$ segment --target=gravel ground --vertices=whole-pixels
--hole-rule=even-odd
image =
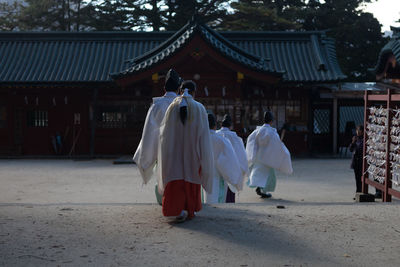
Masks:
[[[192,220],[179,224],[161,215],[161,207],[155,203],[153,184],[142,186],[136,166],[132,164],[113,165],[111,160],[74,161],[70,160],[0,160],[0,266],[221,266],[225,265],[238,266],[398,266],[400,231],[399,201],[395,200],[391,203],[354,203],[353,198],[355,188],[353,174],[349,167],[349,159],[302,159],[293,161],[294,174],[290,176],[278,175],[277,189],[272,199],[260,199],[249,187],[240,193],[237,204],[204,205],[203,210]]]

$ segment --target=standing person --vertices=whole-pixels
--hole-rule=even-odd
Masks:
[[[162,211],[164,216],[176,216],[177,221],[182,221],[194,217],[194,213],[201,210],[201,184],[206,191],[211,194],[212,186],[212,176],[214,168],[213,157],[207,114],[203,105],[194,100],[196,85],[193,81],[184,81],[181,86],[184,91],[182,95],[176,98],[168,108],[160,129],[160,145],[158,153],[158,159],[160,175],[159,178],[159,192],[162,196]]]
[[[273,121],[273,114],[268,110],[264,115],[264,125],[257,127],[249,136],[247,140],[246,152],[249,164],[249,169],[250,173],[249,175],[248,186],[253,188],[256,187],[256,193],[263,198],[268,198],[272,196],[269,192],[274,192],[276,185],[275,169],[287,174],[291,174],[293,171],[291,162],[290,153],[280,139],[275,128],[271,127],[270,125]]]
[[[286,132],[289,131],[289,127],[290,128],[288,123],[285,122],[282,127],[280,133],[280,139],[283,143],[285,136]]]
[[[228,139],[232,145],[240,167],[241,179],[241,184],[242,184],[248,172],[248,164],[245,147],[244,146],[243,141],[235,132],[230,130],[230,128],[232,125],[232,120],[229,114],[225,114],[222,121],[222,125],[221,129],[217,131],[217,133]],[[226,202],[229,203],[235,203],[235,193],[231,191],[229,187],[228,188]],[[241,190],[242,188],[238,189]]]
[[[358,192],[362,192],[362,179],[361,181],[362,176],[363,154],[363,141],[364,129],[362,125],[358,125],[356,128],[356,135],[352,137],[352,141],[349,147],[350,152],[352,152],[352,156],[351,167],[354,171],[356,184],[356,193]],[[377,195],[381,192],[377,192],[376,195]]]
[[[212,193],[207,193],[206,196],[205,203],[211,204],[214,203],[228,203],[227,194],[229,187],[234,187],[235,191],[242,189],[243,179],[241,173],[240,165],[236,156],[236,154],[229,140],[216,132],[216,120],[214,114],[208,114],[208,119],[211,138],[211,142],[213,150],[214,162],[215,166],[213,176],[212,189]]]
[[[157,160],[158,147],[159,141],[159,136],[161,123],[169,106],[177,96],[178,89],[181,83],[181,79],[176,71],[170,69],[166,75],[164,89],[166,93],[162,96],[153,98],[153,102],[148,111],[144,126],[141,140],[133,158],[134,161],[137,165],[143,179],[144,184],[147,184],[151,177],[152,177]],[[156,190],[157,201],[161,204],[161,196],[157,196],[157,185]]]

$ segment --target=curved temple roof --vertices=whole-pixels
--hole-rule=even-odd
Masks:
[[[177,32],[36,32],[0,32],[0,83],[14,84],[19,83],[56,83],[103,82],[111,82],[110,73],[114,73],[114,77],[119,77],[145,69],[176,52],[197,32],[211,45],[224,56],[253,70],[274,75],[282,76],[282,82],[290,83],[309,82],[336,82],[345,78],[337,62],[334,40],[326,37],[325,32],[318,31],[306,32],[217,32],[202,24],[191,22]]]
[[[375,68],[371,70],[377,74],[377,75],[382,74],[386,71],[387,65],[387,64],[391,63],[396,64],[396,62],[398,62],[397,64],[400,64],[400,28],[392,27],[391,27],[393,34],[392,39],[381,49],[376,66],[375,67]],[[394,57],[395,62],[388,62],[389,57]]]
[[[175,53],[187,43],[190,41],[194,34],[198,33],[212,46],[225,56],[238,63],[255,70],[281,76],[285,71],[272,69],[265,64],[267,59],[248,53],[232,43],[221,35],[204,24],[200,24],[194,18],[190,22],[160,45],[152,50],[130,61],[132,66],[122,72],[111,74],[111,76],[115,79],[141,71],[149,68]]]

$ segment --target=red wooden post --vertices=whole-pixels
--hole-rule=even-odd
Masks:
[[[364,128],[363,147],[363,158],[362,177],[362,193],[367,194],[368,194],[368,184],[364,181],[367,179],[368,179],[366,174],[367,166],[366,157],[365,159],[366,153],[366,149],[367,133],[366,135],[368,116],[369,116],[368,107],[369,102],[368,104],[369,91],[367,90],[365,90],[364,99]]]
[[[385,179],[383,197],[382,201],[385,202],[391,202],[391,195],[389,194],[389,190],[392,186],[390,164],[390,153],[391,135],[390,130],[391,132],[392,118],[392,114],[391,110],[392,106],[391,97],[392,93],[390,89],[388,89],[387,92],[387,126],[386,131],[387,131],[386,152],[386,164],[385,162],[386,168]]]

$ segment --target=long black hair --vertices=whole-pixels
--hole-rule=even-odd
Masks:
[[[183,95],[183,89],[188,89],[188,91],[192,96],[196,89],[196,83],[191,80],[185,80],[181,85],[180,90]],[[188,112],[187,106],[183,106],[181,107],[180,108],[180,117],[182,124],[185,124],[186,120],[187,120]]]
[[[272,112],[268,110],[268,112],[267,110],[264,114],[264,123],[267,123],[268,124],[274,120],[274,117]]]
[[[208,114],[209,129],[213,129],[216,125],[216,121],[215,116],[211,113]]]

